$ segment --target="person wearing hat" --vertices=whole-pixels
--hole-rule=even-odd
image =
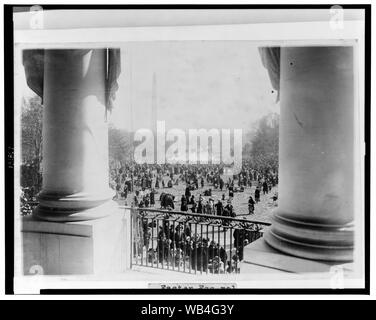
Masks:
[[[186,198],[183,194],[181,200],[181,211],[188,211],[188,203]]]
[[[185,190],[185,196],[187,199],[188,201],[191,196],[190,187],[190,186],[188,183]]]
[[[215,215],[215,211],[214,200],[213,198],[209,198],[209,200],[210,210],[211,214]]]
[[[235,215],[233,211],[233,207],[231,203],[231,200],[228,200],[226,207],[225,207],[227,211],[227,214],[232,217],[236,216]]]
[[[222,191],[224,186],[224,182],[222,178],[220,176],[219,181],[219,186],[221,191]]]
[[[231,185],[230,183],[228,190],[229,188],[229,196],[230,198],[234,197],[234,186],[232,182]]]
[[[263,189],[263,193],[264,195],[268,193],[269,190],[267,181],[265,179],[262,185]]]
[[[125,199],[127,199],[128,193],[128,185],[125,183],[123,188],[122,197]]]
[[[243,229],[235,229],[233,233],[234,241],[234,246],[236,249],[236,251],[240,261],[244,260],[243,259],[244,248],[246,236],[246,231]]]
[[[207,201],[205,207],[205,212],[203,213],[210,214],[208,215],[212,214],[212,212],[211,201],[209,201],[211,200]]]
[[[197,208],[197,213],[202,213],[203,209],[203,201],[201,195],[200,195]]]
[[[253,214],[254,212],[254,208],[255,202],[252,197],[253,196],[250,196],[248,202],[248,206],[249,214]]]
[[[216,212],[217,216],[222,216],[223,210],[223,205],[221,201],[219,199],[218,201],[215,205],[216,209]]]
[[[155,192],[154,187],[152,190],[151,188],[150,197],[150,205],[153,206],[155,205]]]
[[[256,203],[260,201],[260,190],[259,186],[257,186],[255,192],[255,201]]]

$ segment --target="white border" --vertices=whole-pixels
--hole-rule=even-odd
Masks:
[[[343,29],[331,30],[327,21],[322,22],[275,23],[261,24],[237,25],[194,26],[122,28],[94,29],[48,30],[15,30],[14,39],[16,44],[15,53],[15,64],[20,61],[20,49],[34,47],[55,48],[71,46],[76,47],[98,47],[120,45],[121,42],[130,41],[180,41],[197,40],[218,41],[223,40],[232,41],[236,40],[253,41],[265,45],[265,40],[269,46],[274,44],[283,46],[300,45],[340,45],[353,43],[354,39],[358,41],[359,56],[359,93],[364,92],[364,77],[362,76],[364,68],[364,44],[363,39],[364,21],[345,21]],[[70,277],[45,277],[42,286],[61,287],[61,281]],[[362,122],[364,115],[362,93],[358,102],[361,107],[359,117]],[[101,282],[101,287],[117,288],[120,282],[111,282],[107,284]],[[84,287],[82,282],[69,281],[69,287]],[[356,140],[361,142],[363,133],[361,122]],[[85,283],[88,287],[94,286],[98,289],[98,282],[91,283],[90,276]],[[21,290],[19,278],[15,278],[15,290]],[[360,223],[356,223],[357,226],[362,226],[363,217],[358,214],[356,218]],[[358,232],[356,243],[362,243],[363,234]],[[307,287],[308,275],[300,285],[295,282],[298,286]],[[249,287],[262,286],[259,282],[251,281]],[[40,279],[34,278],[33,284],[38,286]],[[362,250],[356,250],[358,256],[364,256]],[[278,287],[278,282],[274,280],[271,287]],[[314,281],[313,286],[320,285],[320,282]],[[125,282],[121,282],[121,287],[127,287]],[[363,215],[364,210],[359,210],[359,214]],[[363,177],[361,187],[365,186]],[[282,286],[286,287],[286,281]],[[23,281],[23,285],[28,284]]]

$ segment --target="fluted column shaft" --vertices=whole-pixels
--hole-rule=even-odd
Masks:
[[[281,49],[280,104],[281,102],[279,162],[279,207],[275,214],[271,228],[264,238],[274,248],[290,254],[311,259],[338,261],[352,260],[353,242],[352,222],[354,215],[354,77],[352,47],[287,47]]]
[[[108,131],[105,114],[105,74],[106,62],[104,48],[93,50],[46,50],[44,67],[43,122],[43,188],[38,197],[40,203],[34,213],[37,217],[52,221],[72,221],[93,219],[110,214],[114,204],[111,200],[113,193],[109,187],[108,166]]]

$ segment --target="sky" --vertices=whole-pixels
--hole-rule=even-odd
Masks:
[[[153,118],[152,114],[153,78],[154,73],[156,79],[154,88],[155,96],[154,102],[157,112],[157,120],[165,121],[166,129],[178,128],[183,129],[218,128],[243,129],[243,133],[250,130],[252,126],[259,118],[268,113],[275,112],[279,113],[279,106],[276,102],[277,93],[272,89],[266,69],[262,65],[257,47],[252,41],[167,41],[165,42],[129,42],[121,46],[121,57],[122,71],[118,81],[119,88],[110,121],[117,127],[133,131],[142,128],[152,128]]]
[[[251,130],[253,125],[264,115],[273,112],[279,113],[279,106],[276,102],[277,93],[273,89],[266,70],[262,65],[257,46],[253,41],[162,41],[152,42],[128,42],[121,45],[121,73],[118,80],[119,88],[117,92],[113,110],[108,119],[115,127],[125,129],[133,132],[142,128],[153,128],[152,106],[153,102],[153,76],[156,80],[154,87],[155,97],[154,102],[158,121],[165,121],[166,130],[176,128],[184,130],[191,129],[208,129],[215,128],[242,129],[244,134]],[[28,87],[24,77],[23,94],[26,97],[35,95]]]

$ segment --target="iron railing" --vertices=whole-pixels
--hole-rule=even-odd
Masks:
[[[263,233],[263,228],[270,225],[270,223],[221,216],[145,208],[131,208],[131,239],[132,243],[131,254],[131,265],[163,269],[188,273],[212,273],[217,274],[240,273],[240,262],[243,258],[243,251],[245,246],[261,237]]]

